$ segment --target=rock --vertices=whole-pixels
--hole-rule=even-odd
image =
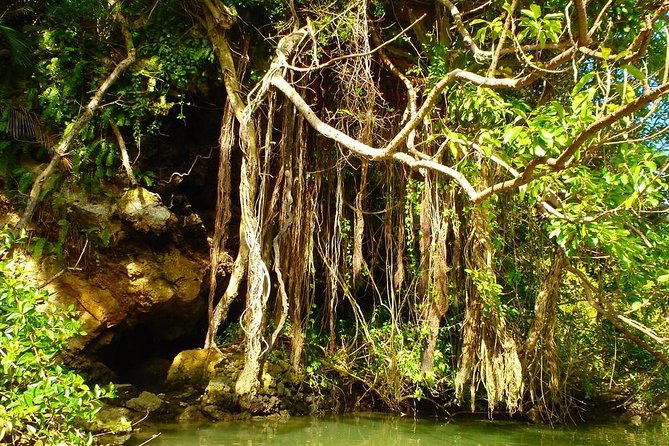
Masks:
[[[199,297],[206,270],[207,259],[203,256],[198,257],[192,253],[188,258],[172,245],[161,253],[148,250],[131,252],[120,259],[110,259],[93,273],[86,275],[67,271],[47,286],[54,295],[54,300],[63,305],[73,305],[81,311],[81,318],[86,335],[73,341],[70,346],[74,352],[86,348],[91,352],[96,352],[118,341],[120,335],[142,324],[155,340],[171,341],[191,332],[201,322],[196,315],[205,315],[207,302]]]
[[[123,263],[129,282],[129,289],[134,292],[146,297],[154,304],[167,302],[173,299],[182,303],[190,303],[196,299],[200,292],[204,274],[203,263],[186,257],[173,246],[165,252],[150,255],[132,257]]]
[[[125,403],[126,407],[138,412],[153,412],[157,410],[162,406],[164,402],[158,397],[153,393],[144,391],[137,397],[129,400]]]
[[[643,421],[642,417],[639,415],[633,415],[631,416],[630,416],[628,420],[627,419],[629,425],[636,427],[640,427],[642,425]]]
[[[53,289],[57,294],[59,300],[63,300],[68,304],[72,302],[79,304],[85,311],[81,317],[83,328],[89,336],[95,336],[107,326],[113,326],[118,324],[126,317],[127,310],[112,292],[101,282],[87,279],[82,276],[74,274],[63,274],[53,285]],[[82,342],[86,343],[86,338],[81,338]]]
[[[129,409],[122,407],[104,407],[97,413],[93,422],[89,425],[89,429],[94,432],[117,434],[132,432],[132,415]]]
[[[163,205],[159,195],[150,192],[143,188],[139,187],[130,190],[125,193],[119,202],[117,212],[120,218],[131,223],[134,229],[144,233],[160,235],[167,231],[177,220],[175,216],[167,207]]]
[[[221,421],[228,420],[231,416],[230,412],[219,407],[215,405],[206,405],[201,410],[213,419],[217,421]]]
[[[119,384],[114,384],[114,391],[117,399],[124,400],[128,400],[137,397],[141,393],[134,385],[125,383]]]
[[[212,349],[208,350],[204,349],[194,349],[180,352],[174,359],[167,374],[166,385],[170,387],[182,387],[186,385],[201,389],[205,389],[214,373],[215,367],[222,359],[222,354]]]
[[[177,417],[177,423],[203,423],[209,421],[209,420],[202,412],[199,407],[195,406],[187,406]]]
[[[262,375],[261,382],[263,386],[265,392],[269,393],[271,388],[275,387],[276,383],[273,377],[268,373],[263,373]]]
[[[225,377],[217,376],[210,380],[206,388],[203,401],[210,404],[231,409],[237,408],[238,403],[238,399],[234,389],[234,382],[230,383]]]
[[[199,395],[201,395],[199,391],[192,387],[187,387],[184,389],[180,389],[184,391],[180,393],[173,395],[173,398],[179,401],[183,401],[188,400],[194,398]]]
[[[106,230],[107,234],[105,238],[113,236],[121,231],[120,222],[114,218],[116,207],[112,199],[104,195],[95,195],[85,191],[74,184],[69,184],[58,193],[57,202],[60,197],[66,206],[67,215],[67,219],[76,222],[79,227],[86,228],[99,228],[101,232]]]

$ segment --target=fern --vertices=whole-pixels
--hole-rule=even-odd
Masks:
[[[31,172],[24,170],[20,176],[18,182],[18,189],[20,193],[25,194],[29,192],[32,187],[35,178],[35,174]]]
[[[0,24],[0,31],[9,47],[9,50],[13,63],[22,67],[27,67],[31,64],[33,60],[32,56],[33,52],[29,41],[21,33],[10,27]]]

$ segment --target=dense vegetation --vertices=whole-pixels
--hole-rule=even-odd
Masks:
[[[89,387],[82,376],[67,370],[57,362],[57,355],[62,352],[69,340],[82,333],[72,308],[64,309],[47,305],[47,294],[26,282],[21,263],[8,257],[8,252],[18,246],[5,229],[0,236],[0,343],[0,366],[2,370],[0,377],[0,442],[15,444],[33,444],[37,441],[47,445],[84,445],[92,443],[92,436],[84,430],[85,423],[92,420],[100,405],[99,400],[107,393],[98,386]]]
[[[214,349],[225,327],[238,322],[244,330],[245,366],[236,386],[237,394],[253,398],[262,364],[272,354],[288,356],[295,370],[326,386],[362,386],[394,410],[407,410],[415,400],[463,403],[532,413],[551,421],[579,409],[583,397],[607,394],[653,403],[668,397],[669,237],[667,233],[667,177],[668,3],[657,1],[548,1],[539,5],[523,0],[481,2],[421,1],[279,2],[271,0],[54,1],[22,0],[0,13],[5,74],[0,92],[3,130],[13,138],[0,142],[4,186],[27,209],[17,229],[27,228],[37,205],[64,181],[78,181],[94,190],[107,181],[149,186],[174,180],[142,156],[142,146],[168,122],[187,121],[189,106],[218,103],[220,114],[216,215],[211,227],[210,325],[204,345]],[[228,311],[234,300],[245,300],[240,321],[229,320]],[[40,170],[31,168],[32,159],[49,163]],[[199,154],[183,153],[191,161]]]

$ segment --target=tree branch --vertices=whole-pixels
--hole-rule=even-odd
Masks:
[[[469,82],[483,88],[500,89],[519,89],[529,85],[544,76],[547,72],[572,59],[579,50],[579,44],[567,48],[540,67],[536,68],[524,76],[516,78],[498,78],[490,73],[486,76],[460,69],[454,69],[437,82],[426,96],[424,102],[418,110],[410,103],[410,118],[385,147],[375,148],[363,143],[322,121],[300,95],[280,74],[280,64],[269,76],[269,84],[282,91],[315,130],[322,135],[340,144],[360,156],[377,161],[392,158],[414,168],[425,168],[442,173],[454,179],[463,189],[473,204],[480,203],[494,194],[518,188],[549,172],[536,173],[536,168],[543,164],[549,166],[554,172],[563,170],[569,166],[574,155],[583,144],[600,130],[611,125],[622,118],[633,114],[669,91],[669,83],[662,84],[654,90],[643,94],[632,102],[621,107],[591,124],[572,141],[557,158],[536,157],[531,160],[522,172],[511,179],[490,186],[477,192],[464,175],[456,170],[432,160],[419,157],[413,151],[413,135],[420,124],[441,98],[442,92],[454,81]],[[456,27],[475,53],[490,55],[478,49],[464,26],[460,12],[450,0],[438,0],[449,9],[456,23]],[[590,42],[587,31],[587,18],[584,0],[579,0],[576,4],[579,22],[580,42],[585,37]],[[398,76],[407,86],[410,95],[413,91],[411,83],[404,76]],[[408,153],[399,152],[403,143],[408,149]],[[503,50],[500,45],[495,54],[500,54]],[[394,65],[386,63],[392,71]]]
[[[127,21],[120,11],[120,6],[116,4],[114,16],[119,25],[125,40],[127,55],[125,59],[118,63],[112,72],[102,83],[76,120],[67,127],[61,140],[54,151],[54,155],[48,165],[39,175],[34,182],[30,192],[28,201],[24,214],[14,229],[18,232],[25,230],[31,219],[41,196],[43,187],[46,182],[56,170],[61,159],[68,154],[76,138],[84,127],[88,124],[99,107],[100,102],[107,91],[130,66],[136,60],[136,52],[128,26]]]
[[[138,182],[132,170],[125,142],[118,126],[113,120],[109,120],[110,126],[117,140],[121,154],[122,165],[127,175],[129,180],[133,186],[137,186]]]
[[[496,48],[490,65],[488,69],[487,76],[494,76],[496,69],[498,63],[503,50],[504,44],[510,29],[513,22],[513,16],[518,4],[518,0],[513,0],[510,6],[505,22],[503,30]]]
[[[669,358],[662,352],[658,350],[628,330],[623,323],[627,323],[629,319],[624,317],[621,319],[618,314],[614,314],[606,309],[593,298],[593,292],[597,292],[597,288],[591,283],[585,273],[570,265],[568,265],[566,269],[577,277],[584,285],[583,289],[585,292],[586,298],[590,304],[599,314],[603,316],[628,339],[635,343],[645,350],[666,366],[669,366]],[[639,324],[637,323],[630,325],[637,329]]]
[[[582,145],[598,131],[611,125],[622,118],[630,115],[638,111],[647,105],[661,97],[669,91],[669,82],[661,85],[654,90],[646,92],[633,101],[620,107],[612,113],[601,118],[591,124],[572,141],[570,145],[556,158],[549,158],[546,163],[554,170],[562,170],[569,166],[573,156]]]
[[[489,58],[493,57],[493,53],[490,51],[485,51],[480,49],[473,40],[470,34],[464,25],[461,14],[457,7],[449,0],[437,0],[448,9],[454,20],[456,28],[459,33],[465,42],[470,48],[474,54],[475,58]]]
[[[587,21],[586,0],[575,0],[574,2],[577,15],[578,37],[578,42],[579,46],[588,46],[590,43],[590,37],[588,33]]]
[[[477,193],[472,199],[473,203],[480,203],[494,194],[500,193],[508,190],[512,190],[529,183],[535,179],[544,175],[540,174],[534,174],[535,169],[546,161],[545,157],[532,158],[521,174],[513,179],[494,184],[491,186]]]

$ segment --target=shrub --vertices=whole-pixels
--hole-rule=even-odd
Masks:
[[[58,355],[66,346],[69,339],[82,333],[80,325],[72,308],[64,309],[48,304],[46,292],[36,288],[27,282],[19,262],[7,256],[15,242],[6,230],[0,233],[0,443],[59,445],[87,445],[93,442],[92,436],[81,428],[82,423],[91,420],[99,408],[99,399],[107,393],[97,386],[90,388],[81,376],[63,367],[58,360]]]

